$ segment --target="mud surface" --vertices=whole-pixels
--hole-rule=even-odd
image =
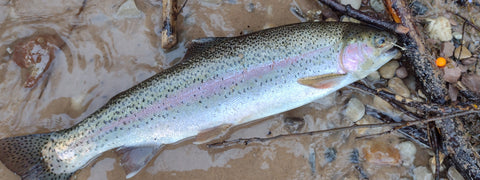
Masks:
[[[290,7],[297,5],[304,11],[315,11],[321,8],[315,1],[269,0],[260,1],[246,0],[190,0],[178,19],[179,45],[169,52],[160,48],[161,10],[161,1],[137,0],[136,4],[141,13],[140,17],[121,17],[117,12],[123,1],[43,0],[26,1],[0,0],[0,33],[0,138],[59,130],[74,125],[103,105],[114,95],[179,62],[185,52],[184,43],[199,37],[235,36],[265,28],[300,22],[290,11]],[[394,133],[370,138],[355,139],[361,131],[349,131],[300,137],[289,137],[262,143],[256,143],[219,148],[208,148],[204,145],[195,145],[189,140],[166,146],[147,166],[131,179],[360,179],[365,175],[371,179],[412,179],[414,167],[427,165],[427,151],[418,146],[414,164],[403,166],[395,146],[406,140]],[[355,97],[365,104],[373,104],[372,97],[344,90],[303,107],[252,123],[235,127],[220,140],[254,137],[268,137],[287,133],[283,118],[296,117],[305,119],[305,126],[297,131],[302,132],[352,125],[345,117],[344,111],[350,98]],[[25,88],[24,83],[27,75],[11,58],[10,51],[16,40],[39,34],[56,34],[64,41],[55,53],[55,58],[48,69],[33,88]],[[74,175],[73,179],[125,179],[125,174],[115,153],[111,150]],[[371,147],[384,147],[377,152],[395,161],[378,161],[382,156],[370,160],[365,157]],[[0,179],[21,179],[4,166],[0,164]],[[364,116],[365,121],[376,122],[372,117]],[[378,134],[378,130],[366,130]]]

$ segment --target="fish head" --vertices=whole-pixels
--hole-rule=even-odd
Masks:
[[[344,74],[353,74],[356,78],[361,79],[365,77],[369,74],[377,70],[386,63],[396,56],[399,51],[396,47],[397,38],[392,33],[367,27],[358,28],[347,30],[344,36],[345,42],[338,58],[339,64],[338,72]]]

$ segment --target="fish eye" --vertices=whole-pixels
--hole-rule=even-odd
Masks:
[[[381,37],[379,38],[375,38],[375,46],[378,48],[380,48],[384,46],[386,41],[385,38],[386,37]]]

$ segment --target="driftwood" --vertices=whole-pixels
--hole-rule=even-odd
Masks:
[[[400,33],[390,25],[385,26],[381,23],[375,23],[370,17],[363,15],[354,15],[360,13],[353,10],[348,6],[344,6],[332,0],[319,0],[321,3],[329,5],[331,8],[368,23],[374,22],[374,25],[380,26],[395,32],[399,35],[401,41],[406,49],[403,54],[406,59],[405,63],[411,67],[415,74],[418,83],[427,97],[427,101],[440,105],[444,105],[447,101],[447,92],[446,83],[442,78],[440,72],[434,64],[434,56],[426,48],[424,44],[424,39],[416,27],[413,19],[405,1],[401,0],[394,1],[392,5],[397,12],[402,22],[403,26],[409,29],[408,33]],[[456,168],[465,178],[472,179],[480,179],[480,157],[467,140],[467,133],[462,122],[462,117],[453,117],[440,121],[436,121],[434,126],[430,125],[431,129],[438,129],[441,137],[441,141],[432,134],[429,139],[433,139],[435,144],[439,143],[444,153],[451,157],[452,161]]]

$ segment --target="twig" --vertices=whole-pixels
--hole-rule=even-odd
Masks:
[[[393,23],[391,22],[387,22],[376,19],[364,14],[358,10],[354,9],[349,5],[343,5],[333,0],[317,0],[322,3],[327,5],[336,10],[351,17],[370,24],[385,28],[393,32],[395,32],[401,34],[405,34],[410,30],[400,24]]]
[[[427,127],[428,127],[429,138],[430,143],[430,147],[434,150],[435,158],[435,180],[439,180],[440,178],[440,172],[439,174],[440,169],[439,148],[440,150],[438,136],[438,132],[435,126],[436,125],[431,122],[430,122]]]
[[[406,137],[415,142],[426,147],[430,147],[428,141],[428,133],[426,129],[421,127],[415,126],[406,126],[408,127],[403,127],[397,130]],[[366,106],[365,111],[366,114],[373,117],[378,119],[386,123],[393,122],[395,122],[392,118],[385,114],[369,106]]]
[[[457,13],[455,13],[449,10],[446,11],[457,16],[465,21],[465,23],[466,23],[471,26],[475,29],[480,32],[480,28],[474,24],[472,23],[466,18]]]
[[[364,124],[360,125],[355,124],[351,126],[343,127],[339,127],[330,129],[299,133],[289,134],[283,134],[271,137],[262,138],[260,137],[245,138],[241,138],[233,140],[224,141],[210,144],[207,145],[208,148],[216,148],[233,145],[238,144],[242,144],[247,145],[253,142],[264,142],[286,137],[299,136],[309,136],[317,134],[340,131],[351,130],[361,128],[366,128],[389,127],[395,127],[395,131],[403,127],[417,125],[440,120],[445,119],[476,113],[479,113],[480,111],[467,111],[443,116],[425,119],[421,120],[409,121],[396,122],[386,123]]]
[[[177,43],[176,21],[178,16],[185,6],[188,0],[185,0],[181,7],[177,9],[177,0],[163,0],[162,5],[163,5],[162,18],[163,25],[161,33],[161,45],[163,49],[169,49],[176,45]]]
[[[401,38],[408,50],[404,51],[404,55],[408,60],[404,62],[410,63],[413,66],[417,80],[426,94],[429,101],[438,104],[445,104],[447,95],[446,82],[442,79],[441,72],[432,64],[433,60],[431,52],[427,52],[424,45],[424,39],[416,30],[415,24],[405,0],[397,0],[394,5],[404,25],[410,29],[410,32],[406,36],[401,34]],[[443,146],[447,148],[444,152],[452,157],[454,163],[457,169],[462,174],[468,178],[473,179],[480,179],[480,156],[473,148],[466,138],[466,131],[462,123],[459,119],[450,118],[441,122],[436,122],[436,125],[439,129],[441,133]]]

